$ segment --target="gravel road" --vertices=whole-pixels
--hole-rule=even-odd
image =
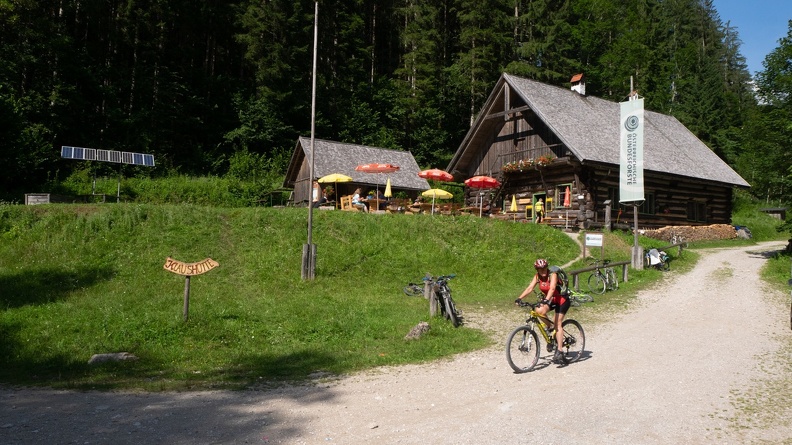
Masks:
[[[489,331],[499,342],[491,348],[428,364],[382,368],[337,379],[321,379],[310,385],[263,390],[166,393],[81,392],[0,388],[0,442],[4,444],[379,444],[667,444],[671,443],[702,444],[792,443],[790,357],[789,294],[763,288],[758,272],[769,253],[784,248],[777,242],[756,246],[704,251],[698,266],[687,274],[670,273],[656,288],[639,293],[635,303],[613,318],[573,309],[568,316],[582,320],[587,336],[586,351],[582,360],[566,367],[548,363],[545,356],[533,372],[515,375],[506,362],[503,343],[508,332],[525,319],[521,309],[504,315],[476,313],[473,307],[466,310],[466,323]]]

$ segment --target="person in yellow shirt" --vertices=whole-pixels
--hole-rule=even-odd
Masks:
[[[535,204],[534,207],[535,217],[536,223],[541,223],[543,219],[544,213],[544,205],[543,201],[540,197]]]

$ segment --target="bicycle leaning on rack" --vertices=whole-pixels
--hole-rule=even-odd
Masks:
[[[607,290],[617,290],[619,286],[618,279],[614,268],[608,265],[611,260],[604,260],[600,261],[595,261],[594,264],[596,268],[589,277],[587,281],[590,291],[595,294],[602,294]]]
[[[442,314],[444,318],[452,322],[454,327],[459,327],[462,323],[462,318],[461,314],[457,309],[451,295],[451,291],[448,285],[448,281],[456,276],[455,274],[450,274],[437,277],[434,278],[429,275],[422,280],[431,282],[434,294],[437,299]]]
[[[536,365],[539,359],[541,351],[539,340],[540,336],[545,340],[547,352],[553,352],[556,348],[555,330],[549,333],[545,326],[551,321],[546,317],[536,312],[535,309],[538,303],[520,302],[519,306],[530,308],[529,316],[526,321],[526,325],[518,327],[509,334],[506,344],[506,354],[508,363],[516,373],[523,373],[532,370]],[[565,319],[562,323],[564,334],[563,344],[558,348],[562,352],[563,361],[567,364],[577,361],[581,356],[585,346],[585,335],[582,327],[579,322],[571,319]]]

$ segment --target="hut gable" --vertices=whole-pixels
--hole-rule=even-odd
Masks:
[[[358,165],[372,163],[386,163],[401,167],[398,171],[388,174],[393,190],[418,191],[429,189],[429,183],[418,176],[420,169],[411,152],[317,139],[314,139],[315,156],[314,161],[314,173],[315,179],[334,173],[340,173],[353,178],[352,184],[368,187],[383,186],[385,179],[384,175],[361,172],[354,170]],[[307,198],[309,186],[309,168],[308,164],[311,141],[310,137],[299,137],[290,161],[284,181],[283,187],[295,189],[295,200],[299,201]]]
[[[564,146],[564,150],[555,150],[557,155],[571,154],[584,165],[588,163],[619,165],[620,147],[619,119],[620,115],[619,104],[599,98],[581,95],[577,92],[510,75],[503,74],[446,170],[467,176],[478,174],[492,174],[501,167],[496,163],[485,168],[491,171],[481,171],[481,166],[475,164],[483,155],[479,152],[488,148],[486,143],[492,132],[503,126],[505,119],[493,119],[492,114],[500,114],[507,118],[509,109],[513,113],[534,114]],[[750,187],[747,182],[674,117],[650,111],[645,111],[644,148],[644,170],[698,179],[731,186]]]

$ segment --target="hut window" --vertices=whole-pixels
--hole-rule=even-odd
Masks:
[[[553,200],[556,208],[570,208],[572,204],[572,186],[571,182],[566,184],[560,184],[556,187],[555,192],[555,196]],[[568,189],[570,194],[568,200],[566,194]],[[564,205],[568,201],[570,205]]]
[[[654,193],[645,193],[644,196],[645,199],[639,208],[639,213],[644,214],[652,215],[656,214],[655,195]]]
[[[706,222],[706,204],[703,202],[689,201],[687,205],[687,219],[690,221],[702,222]]]

